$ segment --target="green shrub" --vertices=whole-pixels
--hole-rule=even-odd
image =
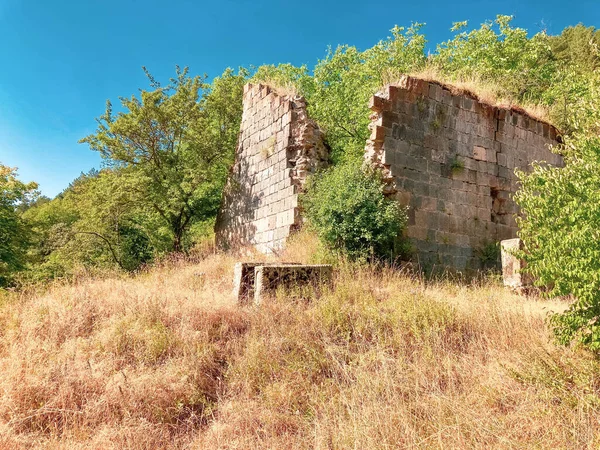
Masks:
[[[521,174],[522,188],[515,198],[525,215],[520,221],[521,234],[525,247],[524,258],[527,262],[527,270],[536,280],[536,284],[549,288],[549,295],[556,296],[572,295],[576,300],[566,312],[550,316],[550,321],[558,341],[563,344],[578,342],[595,351],[600,349],[600,264],[600,136],[581,136],[567,139],[566,153],[566,166],[562,168],[535,165],[531,175]]]
[[[399,247],[398,238],[406,222],[406,212],[397,202],[387,199],[383,194],[383,182],[379,173],[372,169],[364,169],[355,164],[342,164],[325,171],[310,180],[307,192],[303,198],[303,206],[306,216],[324,244],[333,249],[343,252],[353,259],[397,256]]]
[[[552,315],[550,321],[557,339],[561,344],[579,343],[596,352],[600,351],[600,203],[600,99],[600,74],[594,74],[585,82],[586,88],[573,98],[574,104],[566,111],[565,120],[573,133],[565,138],[565,143],[561,147],[566,167],[560,168],[534,164],[532,173],[520,173],[521,187],[515,198],[525,216],[519,220],[520,234],[525,246],[523,257],[528,264],[527,270],[534,278],[537,284],[546,288],[550,296],[573,296],[576,300],[566,312]]]

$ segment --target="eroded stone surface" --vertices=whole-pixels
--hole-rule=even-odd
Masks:
[[[242,120],[235,161],[229,176],[215,228],[217,246],[225,249],[252,246],[262,253],[277,253],[285,244],[287,238],[301,223],[298,205],[298,197],[309,174],[328,164],[329,152],[324,142],[321,132],[315,122],[308,118],[305,99],[297,96],[279,95],[268,86],[247,84],[245,88]]]
[[[386,194],[395,198],[408,207],[409,220],[406,234],[415,249],[414,259],[422,268],[450,267],[460,270],[481,268],[495,256],[493,249],[496,242],[516,237],[517,228],[515,217],[519,209],[510,196],[519,188],[515,169],[527,170],[533,161],[544,161],[552,165],[562,165],[562,157],[551,152],[548,146],[558,144],[557,130],[549,124],[534,119],[522,112],[490,106],[462,93],[455,93],[448,88],[437,83],[404,76],[398,85],[389,86],[373,97],[370,105],[373,112],[371,127],[372,134],[365,148],[365,160],[381,170],[386,181]]]
[[[523,244],[520,238],[515,238],[501,241],[501,252],[502,268],[503,282],[505,286],[517,291],[520,291],[532,285],[531,277],[521,272],[525,266],[525,262],[517,257],[515,253],[523,249]]]

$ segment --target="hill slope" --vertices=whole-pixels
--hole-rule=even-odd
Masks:
[[[565,306],[514,296],[492,282],[469,288],[450,283],[429,284],[386,269],[339,267],[335,289],[312,301],[282,295],[258,309],[237,307],[229,296],[234,258],[213,254],[198,264],[169,264],[133,278],[84,279],[69,285],[48,287],[46,291],[4,298],[0,307],[0,448],[241,448],[579,448],[594,447],[600,444],[598,363],[588,354],[552,346],[543,318],[547,308]],[[304,260],[315,250],[306,239],[293,245],[284,259]]]

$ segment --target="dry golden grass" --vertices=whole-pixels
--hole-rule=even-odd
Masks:
[[[273,92],[279,96],[293,98],[299,96],[298,89],[293,83],[289,82],[283,82],[275,78],[266,78],[255,83],[267,86],[271,89],[272,93]]]
[[[466,95],[477,99],[481,102],[486,104],[527,114],[531,117],[539,121],[550,123],[550,112],[548,107],[538,104],[523,104],[505,96],[498,94],[505,91],[501,86],[475,77],[465,78],[450,78],[442,73],[434,65],[428,65],[422,70],[409,73],[409,76],[420,79],[441,84],[451,90],[454,95]],[[384,84],[397,84],[400,74],[390,72],[383,75]]]
[[[214,253],[197,264],[170,263],[133,278],[80,281],[73,285],[53,285],[40,294],[29,293],[0,298],[0,448],[95,449],[125,448],[270,449],[501,448],[597,448],[600,443],[598,361],[587,353],[553,346],[544,321],[545,308],[564,308],[564,304],[517,297],[492,282],[471,286],[442,282],[428,284],[385,268],[338,265],[335,287],[318,299],[295,299],[281,295],[257,308],[236,306],[230,296],[233,256]],[[312,236],[300,235],[280,258],[287,261],[312,261],[322,258]]]

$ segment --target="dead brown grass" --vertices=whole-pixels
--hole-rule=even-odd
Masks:
[[[256,83],[257,84],[268,86],[271,90],[273,92],[279,96],[284,97],[294,98],[299,96],[298,89],[293,83],[289,82],[283,82],[275,78],[266,78],[261,80]]]
[[[552,345],[544,320],[545,308],[562,308],[566,305],[516,297],[491,281],[472,287],[445,282],[428,284],[386,268],[339,265],[335,287],[318,299],[290,301],[284,294],[257,308],[237,308],[230,296],[233,256],[215,254],[196,264],[166,264],[134,279],[104,279],[48,288],[42,295],[14,294],[0,301],[0,448],[95,449],[212,448],[315,448],[319,449],[376,448],[596,448],[600,443],[598,361],[587,353]],[[300,236],[280,259],[315,261],[319,254],[311,236]]]
[[[539,121],[550,123],[550,111],[548,107],[538,104],[525,104],[518,102],[514,99],[500,94],[506,90],[499,85],[476,77],[464,78],[449,78],[433,65],[429,65],[419,71],[409,73],[408,75],[412,77],[432,82],[438,83],[451,90],[454,95],[465,95],[476,99],[483,103],[493,106],[523,113]],[[383,75],[385,84],[393,84],[397,83],[400,75],[396,73],[391,72]]]

